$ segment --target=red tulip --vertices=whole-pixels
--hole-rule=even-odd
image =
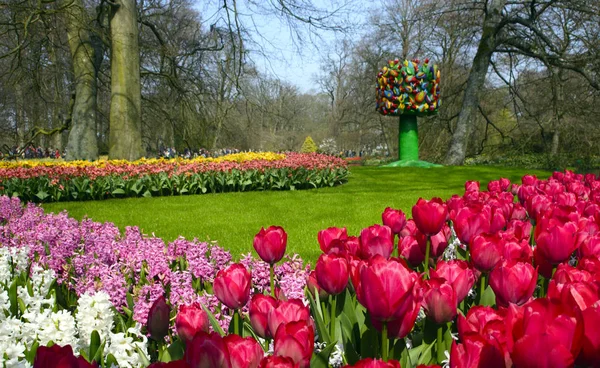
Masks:
[[[571,309],[578,309],[582,311],[595,304],[600,298],[598,286],[590,282],[581,281],[561,283],[554,279],[550,281],[548,288],[548,298],[557,302]]]
[[[263,338],[272,338],[273,336],[268,327],[268,319],[269,313],[277,307],[277,300],[270,296],[261,294],[254,294],[250,302],[249,309],[249,317],[252,328],[257,335]]]
[[[505,359],[501,350],[496,346],[482,337],[476,334],[468,334],[462,337],[462,344],[457,344],[456,341],[453,341],[450,353],[450,368],[506,368]]]
[[[507,260],[511,260],[529,263],[531,263],[533,258],[533,251],[527,240],[523,240],[519,241],[516,238],[512,237],[510,238],[503,238],[502,242],[503,244],[503,258]]]
[[[191,341],[198,331],[209,332],[209,320],[207,314],[197,302],[191,305],[181,305],[175,320],[175,326],[178,335],[183,342],[188,343]]]
[[[472,181],[470,180],[465,182],[465,192],[479,192],[480,190],[480,183],[477,181]]]
[[[537,283],[537,270],[529,263],[510,261],[505,260],[490,273],[489,283],[496,296],[497,305],[505,307],[510,303],[521,305],[528,301],[533,294]]]
[[[281,356],[285,356],[291,358],[294,362],[299,364],[300,368],[309,368],[310,362],[314,348],[314,331],[313,327],[305,321],[296,321],[280,325],[275,336],[274,349],[274,355]]]
[[[596,234],[593,236],[589,236],[583,241],[579,243],[581,245],[578,251],[579,257],[588,257],[586,256],[600,257],[600,234]]]
[[[255,237],[253,243],[254,248],[262,260],[272,265],[282,259],[285,253],[287,242],[287,234],[282,227],[276,226],[271,226],[265,230],[263,227]]]
[[[415,267],[423,263],[425,256],[425,252],[423,251],[418,238],[412,235],[408,235],[401,238],[398,246],[399,248],[399,255],[406,259],[411,266]],[[424,243],[428,239],[424,238]],[[421,234],[423,237],[425,236]]]
[[[258,342],[254,338],[250,337],[243,338],[235,334],[231,334],[224,337],[223,341],[224,341],[229,353],[231,368],[257,368],[264,355],[264,351]]]
[[[487,337],[489,336],[499,341],[505,333],[504,313],[487,306],[474,306],[469,309],[466,318],[461,314],[458,315],[457,322],[458,331],[460,337],[465,336],[470,333],[475,333],[489,340]]]
[[[312,270],[309,274],[309,275],[306,282],[306,286],[308,290],[313,297],[315,297],[315,289],[316,289],[320,299],[322,300],[328,296],[329,295],[324,289],[320,287],[317,281],[316,275],[316,271]]]
[[[436,266],[436,270],[430,270],[430,276],[433,278],[442,278],[447,280],[452,286],[456,293],[457,303],[460,303],[468,294],[477,279],[475,272],[470,268],[467,262],[460,260],[451,260],[449,261],[439,261]]]
[[[150,335],[154,340],[159,341],[163,340],[168,333],[170,321],[169,320],[170,309],[166,302],[164,297],[160,296],[152,305],[149,311],[147,321],[147,330]]]
[[[437,278],[432,278],[424,282],[423,305],[426,315],[437,324],[442,324],[452,321],[457,314],[458,303],[457,302],[456,293],[450,284],[445,279]]]
[[[371,358],[366,358],[359,361],[353,366],[348,365],[343,368],[400,368],[399,362],[394,360],[389,360],[386,362],[382,360],[379,360]]]
[[[472,205],[473,206],[463,208],[458,212],[454,221],[454,228],[458,237],[462,243],[470,245],[471,240],[477,235],[490,232],[491,216],[491,210],[488,206]]]
[[[361,302],[369,312],[373,319],[385,322],[401,319],[407,314],[412,314],[414,306],[414,301],[420,302],[422,298],[422,292],[420,282],[420,276],[395,259],[387,260],[380,256],[376,256],[371,259],[368,266],[362,269],[360,276],[361,292]]]
[[[317,281],[320,287],[324,289],[328,294],[335,295],[339,294],[347,287],[349,276],[349,267],[348,262],[345,258],[333,255],[322,254],[317,261],[315,269]]]
[[[54,345],[51,347],[40,346],[37,350],[33,364],[33,368],[89,368],[98,367],[98,364],[94,363],[93,364],[88,362],[82,357],[75,357],[75,356],[70,345],[62,347],[58,345]]]
[[[567,309],[544,298],[539,298],[524,306],[521,321],[517,323],[518,328],[513,329],[514,344],[512,354],[512,358],[516,367],[567,367],[572,366],[582,346],[584,333],[581,314]],[[543,354],[532,354],[532,351],[539,352],[546,352]]]
[[[469,247],[471,260],[475,268],[482,272],[489,272],[501,261],[502,257],[503,249],[500,236],[496,235],[483,234],[475,237],[472,241]]]
[[[540,275],[549,280],[552,276],[553,266],[549,261],[545,259],[542,253],[539,248],[540,247],[535,247],[533,254],[534,265],[535,265]]]
[[[260,363],[259,368],[297,368],[300,366],[294,362],[291,358],[280,356],[267,356],[262,359]]]
[[[376,224],[362,230],[360,236],[360,249],[361,257],[368,260],[375,255],[380,255],[385,258],[389,258],[393,250],[394,246],[392,231],[389,227]]]
[[[310,318],[310,310],[298,299],[292,299],[285,302],[280,302],[277,307],[269,311],[268,318],[268,325],[271,336],[275,336],[276,333],[280,325],[296,321],[308,321]]]
[[[185,353],[185,359],[192,368],[230,368],[231,366],[228,349],[221,336],[217,332],[206,333],[200,330],[193,339],[190,344],[187,345]]]
[[[349,262],[350,268],[350,279],[356,295],[357,299],[360,303],[364,305],[361,300],[362,300],[362,295],[360,281],[360,276],[362,269],[367,267],[368,263],[362,259],[356,258],[350,258]]]
[[[412,217],[419,231],[428,236],[434,235],[440,232],[448,216],[447,208],[440,198],[434,198],[429,201],[420,198],[412,209]]]
[[[571,222],[563,224],[554,219],[541,218],[535,231],[535,238],[537,246],[545,259],[547,259],[550,263],[555,264],[561,263],[568,260],[573,252],[577,249],[576,237],[577,227],[575,223]]]
[[[359,238],[355,236],[351,236],[344,242],[346,253],[347,255],[358,256],[360,252],[360,245]]]
[[[231,309],[239,309],[246,305],[250,295],[251,279],[251,275],[245,267],[245,266],[239,263],[231,265],[227,268],[218,272],[215,278],[213,287],[214,295],[224,304]]]
[[[387,207],[382,214],[382,220],[383,224],[391,228],[392,232],[398,236],[406,224],[406,215],[400,210],[390,208],[392,207]]]
[[[583,343],[580,358],[581,362],[578,363],[583,366],[587,366],[598,367],[600,360],[600,329],[597,328],[600,326],[600,306],[588,307],[582,314],[584,331]]]
[[[319,231],[318,236],[318,241],[320,245],[320,249],[327,254],[331,253],[332,247],[335,249],[343,248],[343,244],[344,244],[348,237],[346,228],[331,227],[324,230]]]
[[[440,232],[430,237],[430,260],[435,260],[441,257],[448,246],[448,242],[451,235],[451,231],[449,227],[445,223]],[[425,253],[426,251],[426,238],[423,242],[418,242],[422,252]]]

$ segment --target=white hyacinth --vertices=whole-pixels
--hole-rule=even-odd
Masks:
[[[80,297],[78,303],[78,308],[75,317],[79,331],[80,346],[88,349],[93,330],[98,331],[101,341],[105,341],[113,327],[114,321],[114,314],[111,308],[112,304],[110,300],[110,296],[104,291],[99,291],[93,295],[85,294]]]
[[[109,333],[110,339],[110,343],[106,350],[106,354],[112,354],[116,359],[118,361],[119,367],[132,368],[142,367],[144,358],[148,359],[147,344],[147,338],[141,332],[141,326],[138,322],[135,327],[129,328],[126,333]],[[141,352],[145,357],[140,357],[140,352]]]

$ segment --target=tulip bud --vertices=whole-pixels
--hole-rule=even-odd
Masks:
[[[197,302],[191,305],[181,305],[175,320],[175,325],[177,333],[181,340],[186,344],[190,342],[199,330],[200,331],[209,332],[209,320],[207,314]]]
[[[227,347],[222,337],[216,332],[207,333],[200,331],[186,347],[185,358],[188,364],[192,367],[230,368],[231,366],[229,354]]]
[[[387,207],[382,214],[382,221],[384,225],[390,227],[390,228],[394,234],[398,235],[402,230],[406,224],[406,215],[400,210],[393,209],[389,207]]]
[[[162,341],[168,333],[169,327],[169,319],[170,309],[166,302],[164,297],[160,296],[152,305],[149,311],[147,321],[147,329],[150,335],[154,340],[158,341]]]
[[[333,255],[322,254],[317,261],[315,269],[317,281],[320,287],[329,294],[334,295],[340,294],[346,287],[349,277],[349,268],[347,260],[345,258]]]
[[[376,255],[380,255],[385,258],[389,258],[393,250],[394,246],[392,231],[389,227],[376,224],[362,230],[360,236],[360,240],[361,258],[368,259]]]
[[[255,333],[262,338],[272,338],[273,336],[268,327],[268,316],[271,310],[275,309],[277,306],[277,301],[273,297],[261,294],[254,294],[250,302],[249,311],[249,316],[250,322]]]
[[[281,260],[284,256],[287,244],[287,234],[282,227],[276,226],[271,226],[267,229],[261,228],[261,229],[254,239],[253,246],[261,259],[266,262],[272,265]]]
[[[436,278],[432,278],[424,282],[423,306],[427,316],[437,324],[442,324],[452,321],[457,314],[458,303],[457,302],[456,293],[452,287],[445,279]]]
[[[297,299],[291,299],[291,300],[279,303],[277,307],[269,311],[268,318],[268,325],[271,336],[275,336],[277,330],[281,324],[283,324],[295,321],[308,321],[310,318],[310,310],[305,306],[301,300]]]
[[[319,231],[318,236],[318,241],[320,245],[320,249],[326,254],[328,254],[332,251],[332,247],[339,251],[340,245],[343,249],[343,245],[348,237],[346,228],[331,227],[324,230]]]
[[[419,231],[428,236],[434,235],[440,232],[448,216],[447,208],[440,198],[434,198],[429,201],[420,198],[412,209],[412,213],[413,219]]]
[[[251,275],[245,267],[244,265],[237,263],[238,264],[233,264],[226,269],[219,271],[215,277],[213,289],[215,296],[230,309],[240,309],[247,303],[250,295],[251,279]]]

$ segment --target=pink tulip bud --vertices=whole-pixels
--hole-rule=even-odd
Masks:
[[[282,227],[276,226],[271,226],[267,229],[261,228],[261,229],[254,239],[253,246],[261,259],[266,262],[272,265],[281,260],[284,256],[287,244],[287,234]]]
[[[191,341],[198,331],[209,332],[209,320],[207,314],[197,302],[191,305],[181,305],[175,320],[175,325],[177,333],[181,340],[187,344]]]
[[[420,198],[412,209],[412,213],[413,219],[419,231],[428,236],[434,235],[440,232],[448,216],[446,206],[440,198],[434,198],[429,201]]]
[[[251,275],[243,264],[237,263],[238,264],[233,264],[227,268],[218,272],[215,278],[213,289],[215,296],[230,309],[239,309],[246,305],[250,295],[251,279]]]

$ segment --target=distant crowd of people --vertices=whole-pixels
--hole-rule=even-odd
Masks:
[[[19,147],[15,145],[8,152],[6,156],[12,158],[19,157],[25,159],[32,159],[49,158],[56,159],[60,158],[64,156],[64,152],[62,152],[58,149],[52,148],[43,148],[39,145],[37,148],[33,145],[29,145],[23,150],[19,152]],[[6,158],[5,157],[5,153],[0,151],[0,159]]]
[[[230,154],[240,153],[241,151],[236,148],[225,148],[213,150],[211,151],[204,148],[195,149],[185,148],[182,152],[178,152],[174,147],[160,147],[158,154],[159,157],[170,159],[173,158],[180,157],[188,159],[199,157],[205,157],[203,158],[212,157],[218,157]]]

